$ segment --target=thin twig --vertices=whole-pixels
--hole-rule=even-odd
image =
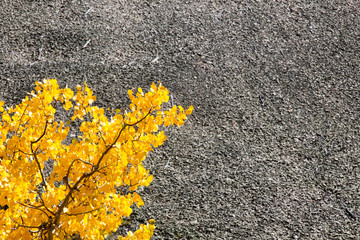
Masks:
[[[145,119],[146,119],[148,115],[152,112],[153,109],[150,109],[148,113],[145,116],[134,123],[130,124],[126,123],[125,124],[121,129],[112,144],[111,143],[105,151],[104,151],[99,160],[97,164],[95,165],[99,166],[101,162],[110,149],[114,146],[120,137],[122,132],[128,127],[131,126],[133,126],[139,123]]]
[[[39,145],[34,153],[33,144],[34,144],[40,141],[43,136],[45,136],[48,124],[48,122],[46,119],[46,123],[44,131],[40,137],[35,141],[31,141],[31,150],[35,160],[37,164],[42,177],[42,180],[44,184],[46,191],[47,189],[47,183],[44,176],[40,163],[37,157],[37,154],[36,153],[40,146]]]
[[[71,214],[65,213],[66,215],[71,216],[75,216],[84,214],[91,213],[95,211],[99,210],[104,207],[102,206],[103,207],[99,207],[99,208],[84,212],[79,213],[75,213]]]
[[[47,218],[48,217],[50,216],[47,214],[48,213],[39,207],[41,207],[44,205],[39,206],[35,206],[30,204],[26,204],[19,202],[15,202],[25,207],[38,210],[41,211],[46,214]]]
[[[76,161],[80,161],[84,163],[85,164],[91,165],[94,169],[94,164],[93,164],[89,162],[87,162],[79,158],[73,160],[68,168],[67,173],[64,177],[66,181],[66,182],[69,186],[70,187],[69,183],[68,182],[68,178],[70,174],[71,169],[73,165]]]
[[[22,119],[29,105],[27,105],[26,108],[25,108],[23,113],[20,118],[18,128],[17,126],[16,134],[17,136],[17,133],[20,127]]]
[[[104,139],[102,134],[100,130],[98,133],[99,133],[101,138],[103,141],[105,145],[105,147],[109,147],[108,146],[105,140]]]
[[[55,216],[55,213],[53,212],[46,206],[41,194],[39,190],[37,190],[38,195],[41,201],[41,202],[45,209],[53,215]]]
[[[18,224],[19,227],[30,228],[34,228],[39,229],[43,226],[39,225],[41,226],[29,226],[18,223],[17,221],[10,217],[12,221],[13,221],[17,224]]]

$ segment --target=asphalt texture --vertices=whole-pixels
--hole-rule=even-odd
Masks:
[[[0,99],[6,102],[7,106],[19,103],[35,86],[35,82],[47,78],[56,78],[62,87],[74,88],[85,81],[96,92],[98,106],[126,109],[129,102],[126,90],[139,88],[148,89],[151,83],[161,81],[172,95],[172,104],[194,107],[194,112],[183,127],[167,129],[168,141],[147,157],[145,164],[154,176],[153,184],[141,192],[146,206],[134,210],[133,220],[108,239],[112,239],[152,217],[157,221],[154,239],[360,239],[360,134],[359,130],[360,104],[360,1],[249,1],[198,0],[194,1],[162,0],[63,0],[49,1],[1,0],[0,5]]]

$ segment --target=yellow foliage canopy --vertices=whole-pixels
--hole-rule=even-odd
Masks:
[[[185,110],[180,106],[174,106],[168,110],[163,110],[162,104],[169,100],[168,91],[164,86],[152,84],[149,92],[145,93],[140,87],[135,95],[130,89],[128,93],[131,101],[129,112],[113,111],[111,119],[105,116],[105,110],[93,105],[96,99],[92,90],[85,85],[76,87],[76,94],[70,88],[60,89],[55,78],[36,83],[35,90],[19,104],[4,110],[4,103],[0,102],[1,119],[0,124],[0,185],[2,193],[0,197],[0,206],[8,206],[0,210],[0,239],[7,239],[64,239],[73,234],[80,234],[82,239],[103,239],[120,225],[124,216],[128,217],[132,211],[131,207],[134,203],[139,207],[145,204],[136,190],[142,186],[148,186],[153,178],[141,163],[150,151],[163,144],[166,139],[164,132],[159,130],[159,126],[182,125],[192,110],[192,106]],[[54,115],[59,107],[72,112],[71,121],[82,121],[79,130],[82,133],[69,144],[65,144],[70,130],[66,123],[57,120]],[[155,227],[153,219],[148,225],[141,225],[138,231],[120,239],[150,239]],[[54,162],[52,173],[48,177],[43,171],[45,164],[49,159]]]

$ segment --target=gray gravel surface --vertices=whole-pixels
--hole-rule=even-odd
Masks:
[[[141,192],[146,205],[134,211],[132,224],[119,228],[121,234],[152,217],[156,220],[157,227],[153,239],[360,239],[360,154],[359,150],[360,84],[360,1],[241,1],[199,0],[195,1],[127,0],[74,0],[40,1],[1,0],[0,5],[0,98],[9,105],[18,103],[35,85],[35,81],[55,77],[63,88],[67,85],[73,88],[85,80],[98,97],[97,105],[101,107],[125,108],[129,102],[126,90],[139,87],[147,89],[151,83],[161,81],[171,92],[174,104],[186,106],[194,105],[194,112],[184,127],[167,129],[168,141],[146,158],[146,165],[156,177],[152,185]]]

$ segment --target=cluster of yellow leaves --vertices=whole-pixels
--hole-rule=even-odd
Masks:
[[[0,196],[0,205],[10,207],[6,210],[0,210],[0,239],[29,239],[37,237],[52,239],[63,239],[72,234],[79,234],[84,239],[102,239],[120,225],[124,216],[128,217],[132,211],[131,206],[135,203],[138,207],[144,204],[140,196],[135,191],[141,186],[148,186],[153,178],[141,163],[150,151],[163,144],[166,139],[164,132],[159,130],[159,126],[182,125],[192,110],[192,106],[186,110],[179,106],[174,106],[164,112],[161,105],[169,100],[168,91],[164,86],[152,84],[149,92],[144,93],[140,87],[135,95],[130,89],[128,93],[131,101],[129,112],[116,110],[110,119],[106,117],[104,109],[92,105],[96,98],[86,84],[82,87],[78,85],[76,95],[70,88],[60,89],[55,79],[36,82],[35,90],[19,104],[4,111],[4,103],[0,102],[1,119],[0,126],[0,185],[2,192]],[[80,128],[81,135],[73,139],[71,144],[64,144],[70,130],[66,123],[55,119],[56,108],[61,106],[67,111],[72,111],[71,121],[82,121]],[[154,225],[140,226],[139,231],[129,235],[124,239],[147,239],[153,231]],[[42,171],[47,160],[53,160],[53,171],[49,177]],[[118,189],[126,187],[129,194],[119,194]]]
[[[155,227],[155,221],[152,219],[150,219],[148,224],[146,225],[140,225],[139,229],[135,232],[129,232],[127,236],[123,237],[122,236],[118,237],[118,240],[149,240],[153,235],[153,234]]]

